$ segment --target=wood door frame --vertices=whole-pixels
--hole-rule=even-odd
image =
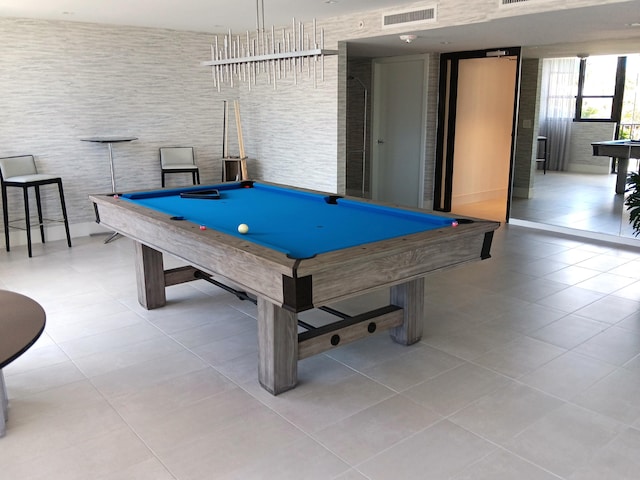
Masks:
[[[457,52],[440,55],[438,119],[437,127],[433,209],[450,213],[452,206],[455,132],[456,128],[456,116],[459,60],[492,57],[494,52],[500,52],[500,56],[516,56],[518,64],[516,70],[514,90],[514,103],[510,155],[506,215],[505,222],[509,219],[512,191],[517,133],[517,123],[519,99],[521,61],[521,47],[515,47],[471,51]]]

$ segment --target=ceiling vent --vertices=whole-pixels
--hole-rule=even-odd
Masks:
[[[395,11],[385,14],[382,18],[382,27],[385,28],[401,26],[411,26],[411,27],[435,22],[436,18],[436,8],[434,6],[416,10]]]
[[[500,0],[500,5],[502,6],[515,5],[513,4],[525,3],[531,0]]]

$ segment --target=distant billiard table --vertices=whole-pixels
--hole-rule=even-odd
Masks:
[[[634,158],[640,158],[640,140],[615,140],[611,141],[592,142],[593,156],[605,156],[615,158],[617,163],[616,167],[617,173],[616,185],[615,190],[616,194],[623,194],[626,189],[626,182],[629,159]]]
[[[166,301],[164,287],[200,278],[230,289],[240,297],[254,300],[258,307],[259,379],[262,386],[274,395],[296,386],[298,360],[363,337],[378,330],[391,329],[392,338],[403,345],[420,341],[425,313],[424,277],[430,272],[489,257],[493,233],[499,226],[498,222],[452,217],[423,210],[395,207],[369,201],[257,181],[244,181],[212,185],[127,193],[90,195],[98,222],[134,240],[139,303],[147,309],[162,307]],[[386,287],[391,289],[390,306],[350,317],[332,310],[328,304]],[[306,324],[299,334],[297,313],[313,308],[325,308],[338,318],[334,324],[315,329]],[[189,266],[164,271],[162,251],[184,260]],[[238,233],[238,224],[248,224],[248,234]]]

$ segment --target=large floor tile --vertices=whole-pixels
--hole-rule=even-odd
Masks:
[[[615,365],[623,365],[640,353],[640,333],[634,333],[624,329],[615,327],[611,327],[588,340],[574,349],[575,352],[590,356]]]
[[[451,421],[476,434],[497,443],[504,445],[537,420],[562,406],[563,402],[555,398],[523,385],[517,384],[510,384],[491,393],[479,399],[450,417]]]
[[[486,354],[475,359],[475,363],[491,369],[513,378],[518,378],[534,370],[566,352],[565,349],[527,337],[513,341],[505,345],[492,350]]]
[[[487,394],[511,382],[508,378],[484,368],[466,363],[405,391],[405,395],[420,404],[429,407],[441,415],[448,416]]]
[[[625,423],[632,424],[640,418],[640,378],[635,371],[619,368],[606,377],[602,379],[573,399],[575,402],[587,408]]]
[[[386,386],[396,391],[401,391],[416,385],[445,371],[462,364],[463,360],[423,344],[419,343],[408,349],[406,354],[375,365],[369,368],[363,369],[363,373]]]
[[[549,394],[568,400],[578,395],[597,382],[615,370],[615,366],[602,361],[572,352],[568,352],[554,359],[530,373],[520,378],[520,381]]]
[[[570,349],[575,347],[610,327],[607,323],[600,322],[575,315],[568,315],[544,327],[529,333],[529,336],[550,344],[555,345],[561,348]]]
[[[511,453],[504,451],[496,451],[465,469],[462,473],[451,478],[453,480],[558,480],[558,477]]]
[[[497,447],[475,435],[445,420],[420,432],[360,465],[358,469],[368,478],[372,480],[390,480],[420,478],[434,480],[449,479],[480,459],[494,451]]]
[[[524,458],[564,478],[568,477],[593,458],[622,431],[622,425],[614,420],[568,403],[539,419],[528,427],[509,442],[508,448]]]
[[[443,417],[426,407],[421,406],[403,396],[394,396],[331,425],[315,433],[314,437],[328,449],[347,461],[352,465],[356,465],[372,457],[434,423],[438,421]]]
[[[584,465],[580,467],[568,478],[571,480],[598,480],[605,479],[628,480],[634,480],[638,478],[638,473],[640,470],[640,457],[638,453],[640,450],[640,430],[630,428],[623,431],[611,442],[599,451],[591,458],[586,461]]]
[[[342,478],[346,475],[349,468],[348,464],[310,438],[305,438],[276,451],[272,454],[260,455],[258,461],[250,462],[246,465],[234,470],[230,474],[217,477],[223,480],[297,480],[301,478],[312,480],[323,480],[335,478]]]

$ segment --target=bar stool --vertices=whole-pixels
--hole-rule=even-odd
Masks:
[[[546,174],[547,167],[548,155],[547,136],[538,136],[537,138],[538,146],[537,144],[536,163],[543,163],[543,174],[547,175]],[[542,148],[539,147],[542,143]]]
[[[40,229],[42,243],[45,243],[44,224],[51,222],[57,222],[64,223],[68,246],[71,247],[71,242],[62,182],[60,177],[53,175],[39,174],[36,167],[34,155],[24,155],[0,158],[0,181],[2,193],[3,215],[6,250],[10,252],[9,228],[24,229],[20,227],[9,225],[20,220],[9,221],[9,213],[7,187],[17,187],[22,189],[23,193],[28,251],[28,256],[32,258],[31,229],[28,192],[30,187],[34,188],[35,192],[38,216],[38,225]],[[58,184],[63,219],[49,219],[43,218],[41,204],[40,185]]]

